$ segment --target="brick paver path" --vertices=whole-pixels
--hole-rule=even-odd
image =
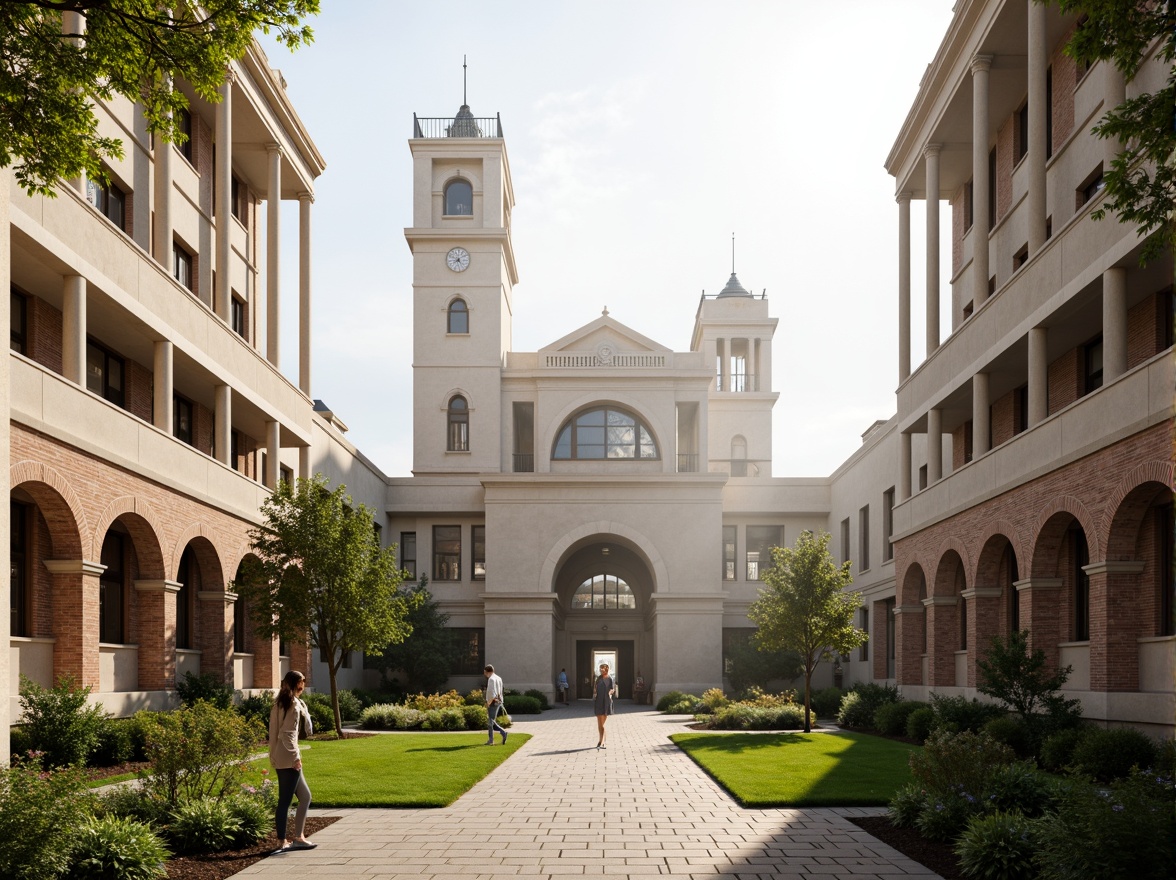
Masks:
[[[908,877],[936,880],[936,875],[853,825],[846,816],[881,814],[881,809],[831,808],[827,809],[743,809],[666,738],[686,728],[681,717],[670,717],[624,702],[608,723],[607,749],[596,750],[596,727],[589,700],[516,720],[512,730],[533,734],[526,745],[447,809],[325,810],[318,815],[339,815],[343,818],[315,836],[318,849],[265,858],[237,876],[448,880],[477,880],[515,876],[530,878],[646,878],[662,874],[682,878],[732,878],[897,880]]]

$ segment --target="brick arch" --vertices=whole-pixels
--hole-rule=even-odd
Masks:
[[[139,564],[139,577],[146,579],[164,579],[166,575],[161,536],[164,532],[159,518],[149,503],[134,496],[126,495],[112,500],[96,519],[94,531],[90,534],[92,559],[99,559],[106,533],[115,520],[121,520],[130,532]]]
[[[1072,496],[1058,496],[1042,511],[1033,527],[1033,546],[1028,568],[1034,578],[1050,577],[1055,576],[1058,554],[1071,518],[1077,520],[1084,532],[1092,561],[1102,559],[1102,546],[1093,516],[1080,500]]]
[[[954,596],[958,592],[956,588],[955,570],[963,571],[965,587],[968,583],[968,574],[971,568],[967,551],[962,541],[954,537],[949,537],[941,544],[937,554],[938,561],[935,568],[934,579],[929,585],[929,596]],[[953,565],[950,556],[954,553],[956,561],[952,569],[945,566]]]
[[[1160,495],[1171,496],[1173,481],[1173,463],[1152,461],[1142,464],[1132,470],[1116,487],[1106,507],[1107,532],[1105,536],[1106,561],[1134,560],[1140,528],[1147,513]]]
[[[228,588],[228,584],[235,580],[242,564],[246,558],[251,556],[255,558],[259,559],[251,541],[247,541],[239,545],[235,552],[230,556],[225,557],[225,573],[231,572],[231,576],[226,578],[226,591]]]
[[[200,573],[200,585],[202,590],[222,590],[226,588],[226,581],[220,555],[214,543],[200,524],[193,524],[188,527],[176,543],[170,571],[178,573],[180,561],[184,550],[190,546],[195,554]]]
[[[984,534],[980,544],[981,548],[971,582],[975,586],[990,586],[997,583],[1006,544],[1011,546],[1019,567],[1025,556],[1012,536],[1018,534],[1016,529],[1009,521],[999,520],[990,523]]]
[[[10,488],[23,490],[31,496],[48,524],[52,545],[52,552],[56,558],[79,560],[83,559],[83,547],[82,534],[86,531],[87,525],[83,506],[67,480],[49,465],[25,459],[10,466]]]
[[[927,578],[922,564],[917,561],[910,561],[898,579],[898,583],[902,585],[899,590],[898,604],[904,606],[919,604],[927,594]],[[922,585],[924,596],[919,596],[920,588]]]

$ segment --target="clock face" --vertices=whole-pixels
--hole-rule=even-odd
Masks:
[[[470,255],[467,250],[461,247],[454,247],[448,253],[446,257],[446,262],[449,269],[456,272],[461,272],[468,268],[470,261]]]

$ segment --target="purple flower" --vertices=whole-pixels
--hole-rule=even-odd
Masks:
[[[1119,804],[1115,804],[1112,808],[1114,812],[1121,812],[1125,809],[1123,805]]]

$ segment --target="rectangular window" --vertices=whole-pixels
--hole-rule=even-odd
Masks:
[[[400,567],[408,573],[408,579],[413,581],[417,580],[417,545],[415,532],[400,532]]]
[[[242,198],[244,189],[236,175],[231,175],[231,212],[234,217],[244,222],[244,210],[242,202]]]
[[[234,620],[233,633],[234,651],[238,653],[245,653],[247,646],[247,619],[245,600],[239,596],[234,603]]]
[[[453,671],[453,675],[482,675],[485,664],[485,628],[466,628],[456,627],[451,629],[456,647],[456,661]]]
[[[293,472],[291,467],[284,465],[279,465],[279,478],[282,483],[293,488],[294,481]]]
[[[241,435],[239,431],[234,430],[230,432],[230,466],[236,471],[241,471],[240,451],[241,445]]]
[[[1087,540],[1081,529],[1075,529],[1072,533],[1074,538],[1073,605],[1073,641],[1088,641],[1090,637],[1089,622],[1089,607],[1090,587],[1089,576],[1083,567],[1090,563]]]
[[[193,410],[192,403],[184,398],[174,394],[173,399],[173,436],[189,445],[193,444]]]
[[[104,182],[89,178],[86,182],[87,190],[87,199],[99,212],[113,223],[119,229],[125,231],[126,201],[126,195],[118,186],[111,182]]]
[[[485,580],[486,575],[485,562],[485,525],[476,525],[472,527],[473,575],[473,580]]]
[[[746,530],[746,580],[751,581],[762,580],[764,573],[772,568],[771,547],[783,547],[784,537],[784,530],[782,526],[748,526]]]
[[[1015,390],[1015,417],[1013,429],[1014,435],[1018,434],[1026,430],[1028,426],[1028,400],[1029,396],[1027,383]]]
[[[966,232],[972,228],[974,224],[974,185],[973,180],[968,180],[965,186]]]
[[[11,350],[21,354],[27,354],[27,330],[28,298],[14,290],[11,293],[11,312],[10,345]]]
[[[124,407],[124,360],[96,343],[87,340],[87,364],[86,375],[87,389],[119,407]]]
[[[895,500],[895,487],[891,487],[883,493],[883,562],[892,561],[894,555],[893,546],[893,511]]]
[[[972,461],[974,456],[973,437],[973,422],[970,418],[963,426],[963,461],[967,463]]]
[[[1015,153],[1015,164],[1020,162],[1027,154],[1028,148],[1029,114],[1029,110],[1028,101],[1020,107],[1017,113],[1017,139]]]
[[[858,570],[859,572],[868,570],[870,568],[869,539],[870,535],[869,514],[869,504],[859,509],[859,547]]]
[[[918,487],[920,491],[926,489],[928,484],[928,466],[925,464],[920,466],[918,474]]]
[[[870,615],[868,606],[862,606],[859,610],[859,617],[858,628],[862,631],[868,634],[870,633],[869,624],[869,619]],[[864,661],[869,661],[869,639],[861,645],[859,652],[859,660]]]
[[[736,551],[736,526],[723,526],[723,544],[722,579],[726,581],[736,581],[737,556]]]
[[[1087,394],[1101,387],[1103,383],[1103,340],[1101,334],[1086,344],[1083,349],[1084,382],[1083,393]]]
[[[1165,636],[1176,635],[1176,578],[1173,571],[1174,528],[1173,503],[1167,503],[1157,509],[1157,521],[1159,532],[1155,538],[1160,551],[1158,560],[1160,596],[1160,623],[1158,635]]]
[[[231,301],[231,327],[233,331],[243,339],[247,339],[245,315],[245,302],[236,296],[232,296]]]
[[[1024,265],[1027,262],[1029,254],[1028,248],[1028,244],[1024,243],[1013,256],[1013,268],[1014,272]]]
[[[122,535],[113,531],[108,531],[103,543],[100,561],[105,568],[100,576],[99,611],[99,641],[107,643],[122,643],[124,639],[123,621],[124,617],[124,543]]]
[[[173,244],[173,277],[186,289],[193,292],[193,259],[191,254],[177,242]]]
[[[461,526],[433,526],[433,548],[434,564],[433,581],[461,581]]]
[[[29,533],[28,520],[31,506],[10,500],[10,635],[20,637],[29,636],[28,618],[29,600],[28,573],[28,537]]]
[[[177,116],[177,127],[183,135],[182,142],[177,145],[180,152],[189,163],[194,163],[194,158],[192,136],[193,127],[191,112],[187,109],[179,109]]]
[[[896,677],[895,671],[896,651],[896,601],[893,597],[883,601],[886,617],[886,645],[887,667],[887,677],[892,679]]]
[[[512,407],[513,417],[513,471],[517,473],[530,473],[534,471],[534,402],[515,402]]]
[[[840,564],[844,565],[850,558],[850,522],[849,518],[844,518],[840,524]]]

